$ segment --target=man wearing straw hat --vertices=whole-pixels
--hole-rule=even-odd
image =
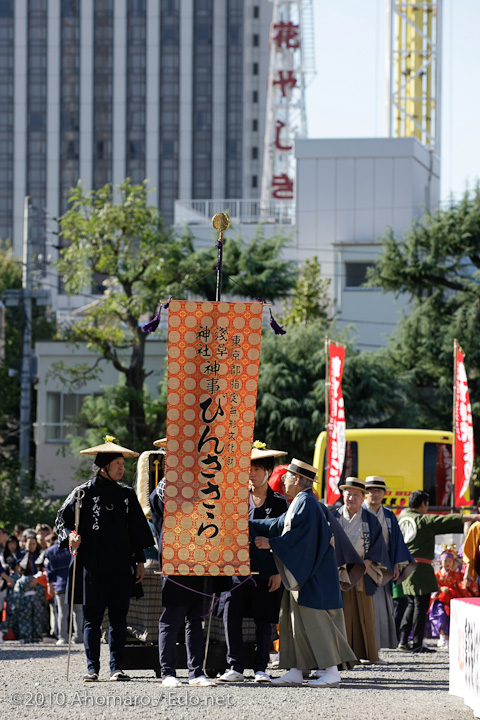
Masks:
[[[397,584],[401,583],[415,570],[415,561],[408,550],[402,536],[395,513],[381,504],[388,488],[384,478],[380,476],[368,476],[365,481],[365,496],[364,507],[375,516],[381,525],[383,537],[388,551],[393,572],[392,580]],[[398,640],[394,617],[394,610],[391,583],[379,586],[373,597],[376,636],[378,649],[383,648],[397,648]],[[387,663],[379,659],[379,663]]]
[[[70,546],[74,551],[78,551],[74,584],[74,603],[83,603],[84,615],[84,644],[88,669],[84,679],[88,683],[99,679],[101,625],[106,607],[109,615],[110,680],[123,681],[131,679],[122,670],[126,630],[126,620],[131,594],[141,597],[142,593],[140,584],[144,574],[144,548],[153,546],[153,538],[134,490],[121,482],[124,472],[124,459],[139,456],[135,452],[116,444],[113,437],[106,436],[104,444],[81,451],[82,455],[94,455],[93,477],[74,490],[67,498],[57,514],[56,530],[60,547]],[[80,494],[81,502],[78,534],[74,533],[75,523],[75,508]]]
[[[358,554],[363,559],[366,569],[364,577],[352,590],[343,593],[343,602],[347,637],[351,647],[361,662],[374,663],[379,661],[375,629],[374,613],[372,596],[379,586],[389,581],[392,576],[389,559],[380,524],[376,518],[362,506],[365,493],[365,481],[355,477],[348,477],[339,489],[343,491],[344,506],[333,512]]]
[[[318,501],[311,490],[317,474],[317,468],[293,458],[283,479],[287,498],[292,500],[287,512],[276,519],[250,520],[251,532],[262,537],[255,537],[255,545],[262,550],[272,550],[286,590],[283,595],[280,616],[280,642],[279,665],[284,668],[291,668],[282,677],[274,679],[271,684],[293,686],[302,684],[304,672],[311,670],[326,670],[323,674],[307,683],[313,687],[327,687],[339,685],[340,679],[337,666],[352,667],[356,662],[356,657],[347,643],[345,629],[336,557],[332,540],[332,533]]]

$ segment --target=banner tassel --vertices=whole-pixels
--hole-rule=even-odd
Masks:
[[[169,308],[170,301],[174,298],[171,295],[169,299],[166,304],[160,305],[158,312],[152,320],[144,325],[142,327],[143,332],[148,333],[155,332],[159,325],[161,318],[161,310]]]
[[[275,319],[272,313],[271,309],[269,310],[270,314],[270,326],[277,336],[278,335],[285,335],[287,331],[283,329],[283,326],[279,325]]]

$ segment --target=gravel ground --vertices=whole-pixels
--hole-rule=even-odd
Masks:
[[[239,720],[255,718],[271,718],[275,720],[322,718],[330,720],[472,720],[473,714],[462,699],[448,694],[448,652],[440,651],[435,654],[418,656],[397,651],[381,652],[389,664],[385,666],[359,666],[350,672],[342,672],[342,684],[332,689],[272,687],[254,684],[251,672],[245,683],[211,688],[189,688],[186,670],[180,670],[177,675],[184,683],[184,687],[170,690],[162,687],[152,670],[129,671],[133,681],[126,683],[108,682],[108,647],[102,644],[102,669],[99,682],[86,684],[81,680],[86,669],[83,647],[73,646],[70,663],[70,683],[66,681],[67,648],[47,644],[21,645],[14,641],[0,646],[0,720],[34,719],[85,720],[156,718],[234,718]],[[272,676],[280,676],[283,671],[270,669]]]

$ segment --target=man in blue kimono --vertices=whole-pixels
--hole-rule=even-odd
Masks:
[[[60,548],[70,545],[73,550],[78,551],[76,570],[74,603],[83,604],[84,618],[84,642],[88,671],[84,678],[87,683],[99,680],[101,625],[106,607],[109,615],[110,672],[112,681],[126,681],[131,679],[122,670],[126,632],[126,620],[131,596],[142,597],[141,583],[143,578],[145,557],[142,550],[153,545],[153,537],[134,490],[120,481],[124,475],[124,457],[135,457],[139,454],[113,443],[114,438],[106,436],[104,444],[80,452],[89,455],[94,455],[94,477],[74,490],[67,498],[57,514],[56,531]],[[75,534],[76,493],[82,494],[78,534]],[[70,577],[67,596],[71,594],[72,582]]]
[[[395,513],[382,504],[387,489],[385,478],[378,476],[367,476],[365,483],[366,492],[365,496],[364,507],[377,518],[382,528],[382,534],[387,547],[393,572],[392,580],[397,584],[402,582],[415,570],[415,561],[406,546],[401,533]],[[373,596],[376,636],[378,649],[383,648],[396,648],[398,643],[391,582],[379,587]],[[381,664],[387,662],[380,660]]]
[[[280,616],[280,644],[279,667],[290,668],[281,678],[273,679],[272,684],[283,685],[302,685],[303,673],[310,670],[325,670],[324,674],[307,683],[314,687],[327,687],[339,685],[340,679],[337,666],[352,667],[357,661],[346,640],[336,556],[332,540],[332,533],[318,501],[311,490],[318,471],[313,466],[293,458],[284,477],[285,495],[292,501],[286,513],[276,519],[250,520],[250,528],[258,548],[272,551],[286,591],[283,595]]]

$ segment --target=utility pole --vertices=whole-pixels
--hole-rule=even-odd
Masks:
[[[24,206],[23,254],[22,294],[23,304],[23,327],[22,362],[20,380],[21,389],[20,402],[20,429],[19,446],[20,468],[20,497],[28,495],[30,488],[30,458],[31,424],[32,379],[31,366],[32,322],[31,262],[29,236],[29,217],[31,205],[30,197],[26,196]]]

